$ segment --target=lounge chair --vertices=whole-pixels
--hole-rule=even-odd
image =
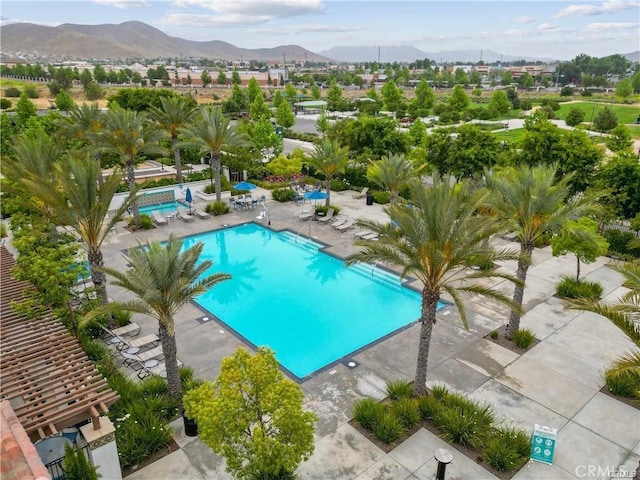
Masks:
[[[114,329],[110,330],[110,334],[117,336],[125,336],[123,335],[137,336],[141,329],[140,325],[135,322],[132,322],[124,326]]]
[[[352,198],[359,199],[363,198],[366,196],[369,189],[368,187],[364,187],[360,192],[353,195],[352,194]]]
[[[177,214],[177,218],[185,222],[188,222],[195,221],[195,216],[192,215],[184,211],[182,211],[178,209]]]
[[[166,218],[162,216],[157,213],[153,213],[153,221],[156,225],[161,226],[168,225],[168,222]]]
[[[306,221],[313,217],[313,213],[309,211],[303,211],[298,217],[300,220],[305,221]]]
[[[370,232],[368,233],[363,235],[359,237],[362,240],[378,240],[379,236],[379,234],[378,233]]]
[[[210,218],[210,215],[208,213],[196,210],[195,209],[194,214],[195,216],[201,219],[206,219]]]
[[[333,217],[334,213],[334,209],[333,208],[329,208],[325,216],[318,219],[319,222],[326,223],[330,221]]]
[[[120,341],[116,346],[119,351],[123,351],[132,348],[145,349],[149,349],[157,346],[160,340],[157,334],[151,333],[139,338],[132,340],[128,340],[122,337],[119,337]]]
[[[331,227],[335,229],[336,228],[350,221],[348,217],[339,217],[338,219],[330,224]]]
[[[348,221],[342,224],[335,227],[334,228],[339,231],[342,232],[343,232],[353,227],[355,223],[353,220],[348,220]]]

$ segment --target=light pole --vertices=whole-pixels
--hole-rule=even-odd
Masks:
[[[434,457],[438,464],[436,476],[436,480],[445,480],[446,466],[452,462],[454,456],[447,450],[443,448],[435,450]]]

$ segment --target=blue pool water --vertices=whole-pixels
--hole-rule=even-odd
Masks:
[[[398,277],[380,269],[362,265],[346,268],[343,261],[318,251],[319,244],[285,231],[277,233],[255,224],[247,224],[185,238],[184,247],[188,248],[200,241],[204,246],[201,258],[211,260],[214,264],[207,273],[222,272],[230,273],[233,278],[220,284],[197,298],[196,302],[253,344],[258,346],[267,345],[275,351],[278,361],[298,378],[303,378],[341,358],[417,320],[421,310],[421,296],[414,291],[401,286]]]
[[[176,213],[178,206],[182,207],[187,208],[186,206],[176,201],[167,202],[150,205],[139,207],[139,213],[142,214],[153,215],[155,212],[161,215],[165,215],[171,213]]]

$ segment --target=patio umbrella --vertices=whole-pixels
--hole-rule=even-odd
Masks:
[[[251,190],[257,188],[257,186],[249,182],[244,181],[234,185],[233,188],[237,190]]]
[[[192,194],[190,189],[191,188],[187,187],[185,195],[185,199],[189,205],[189,214],[191,215],[192,213],[191,208],[191,204],[193,200]]]
[[[325,199],[329,197],[329,195],[323,192],[315,190],[309,192],[305,192],[303,195],[306,199],[310,200],[314,200],[314,207],[315,215],[314,220],[317,219],[317,200],[321,200]]]

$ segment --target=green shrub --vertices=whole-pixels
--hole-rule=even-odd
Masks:
[[[326,215],[327,212],[330,207],[334,210],[334,216],[338,215],[340,213],[341,209],[339,206],[331,204],[331,205],[327,207],[326,205],[318,205],[316,206],[316,210],[318,213],[322,213]]]
[[[387,382],[386,387],[386,391],[388,396],[393,400],[397,400],[403,398],[410,398],[412,395],[412,387],[410,383],[406,381],[402,380],[392,381]]]
[[[15,87],[8,87],[5,91],[5,95],[6,97],[15,98],[19,98],[21,94],[21,90]]]
[[[347,190],[351,188],[351,187],[346,181],[339,179],[333,179],[331,185],[331,190],[334,191],[338,192]]]
[[[391,443],[398,439],[404,432],[403,426],[398,418],[390,412],[386,411],[379,415],[377,420],[373,426],[373,432],[377,439],[385,443]]]
[[[0,223],[0,238],[6,238],[7,236],[7,227],[5,223]]]
[[[355,420],[364,428],[372,431],[374,426],[377,423],[382,414],[384,414],[386,410],[385,405],[380,403],[369,397],[359,399],[354,402],[353,415]]]
[[[526,328],[520,328],[513,332],[512,338],[514,343],[517,347],[522,349],[526,349],[532,344],[535,339],[534,333],[530,330]]]
[[[371,194],[375,203],[382,204],[388,204],[390,201],[390,196],[388,192],[381,191],[377,191],[373,190]]]
[[[130,415],[122,417],[122,421],[116,421],[116,441],[119,454],[121,467],[137,464],[166,445],[172,435],[165,426],[165,420],[160,418],[147,409],[144,400],[131,406]]]
[[[640,397],[640,383],[637,379],[625,372],[621,373],[608,370],[605,374],[605,380],[607,388],[611,394],[622,397]]]
[[[440,400],[438,400],[435,396],[431,395],[424,395],[418,398],[418,407],[420,415],[423,420],[429,421],[433,421],[436,417],[444,408]]]
[[[520,468],[526,461],[529,456],[531,448],[529,438],[522,430],[518,430],[514,428],[500,428],[494,432],[488,440],[483,452],[486,462],[498,471],[506,471]]]
[[[442,385],[437,385],[432,387],[431,392],[433,396],[433,397],[442,402],[444,402],[447,397],[448,397],[449,393],[449,392],[446,386]]]
[[[446,407],[434,417],[434,422],[441,432],[444,439],[449,442],[454,442],[464,446],[478,448],[482,446],[492,430],[485,425],[478,422],[479,418],[475,415],[471,414],[466,414],[460,407]]]
[[[293,200],[295,195],[293,190],[286,188],[283,188],[272,190],[271,194],[273,199],[279,202],[285,202]]]
[[[152,217],[146,214],[140,214],[140,226],[141,230],[148,230],[153,228],[154,226]],[[128,221],[128,223],[129,227],[133,228],[135,223],[133,217],[131,217]]]
[[[32,99],[39,98],[40,96],[38,91],[35,85],[32,84],[28,84],[24,86],[24,91],[26,94],[28,98]]]
[[[610,229],[605,231],[604,236],[609,244],[608,256],[624,255],[630,254],[635,256],[639,255],[637,251],[630,250],[628,246],[629,242],[635,238],[634,234],[631,232],[625,232],[615,229]]]
[[[232,184],[225,176],[221,176],[220,180],[221,188],[221,192],[228,191],[232,191]],[[214,183],[210,183],[206,185],[203,191],[207,194],[211,194],[216,193],[215,186],[215,181]],[[209,175],[207,173],[206,178],[209,179]]]
[[[443,401],[443,402],[447,408],[456,408],[460,410],[464,416],[474,417],[475,422],[479,425],[485,427],[490,427],[494,421],[494,413],[493,409],[490,405],[476,402],[467,398],[461,394],[449,392]]]
[[[417,402],[415,399],[408,397],[400,397],[391,404],[391,411],[400,422],[405,429],[411,429],[419,422],[421,418]]]
[[[150,396],[154,396],[163,395],[169,392],[168,391],[166,380],[158,376],[153,375],[147,378],[139,384],[139,390],[141,395],[145,397]]]
[[[94,362],[101,363],[105,361],[113,358],[113,353],[102,342],[91,339],[92,338],[83,337],[81,340],[82,347],[87,356]]]
[[[585,299],[598,300],[602,297],[603,292],[603,288],[598,282],[591,282],[584,280],[576,280],[574,277],[564,276],[561,281],[556,284],[556,293],[563,298]]]
[[[92,465],[80,447],[74,448],[68,444],[65,447],[65,454],[63,462],[64,472],[64,478],[67,480],[97,480],[102,476],[98,474],[97,469],[98,467]]]
[[[127,325],[131,323],[132,313],[129,311],[121,310],[117,310],[112,313],[112,317],[115,321],[116,324],[120,327]]]
[[[492,339],[496,340],[498,337],[499,336],[498,331],[494,330],[495,331],[491,331],[489,335],[491,339]]]
[[[217,202],[212,202],[207,204],[205,208],[205,212],[209,213],[215,216],[217,216],[229,213],[231,207],[227,203],[220,201],[221,202],[215,201]]]
[[[12,107],[12,101],[6,98],[1,98],[0,101],[0,109],[4,110],[9,109]]]

